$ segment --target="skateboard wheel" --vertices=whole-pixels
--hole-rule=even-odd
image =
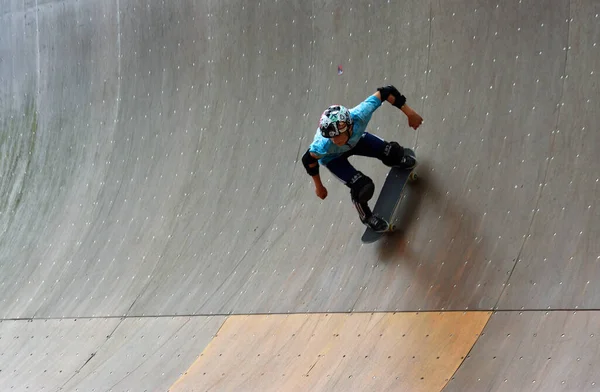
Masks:
[[[411,174],[410,172],[409,179],[411,181],[415,181],[419,178],[418,177],[417,173],[413,172]]]
[[[394,224],[390,224],[389,227],[389,231],[395,231],[396,227]]]

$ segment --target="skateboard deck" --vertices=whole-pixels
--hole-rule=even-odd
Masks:
[[[390,223],[388,231],[380,233],[374,231],[367,227],[361,239],[363,243],[373,243],[388,233],[394,231],[395,227],[392,223],[392,219],[402,197],[406,184],[410,181],[414,181],[418,178],[415,172],[415,168],[411,169],[404,169],[393,167],[389,171],[378,198],[373,209],[373,213],[381,217]]]

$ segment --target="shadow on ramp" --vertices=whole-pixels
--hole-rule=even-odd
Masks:
[[[421,175],[427,171],[422,169],[417,171],[419,177],[417,181],[409,182],[405,188],[399,205],[393,220],[396,227],[395,231],[389,234],[381,241],[377,244],[380,259],[385,262],[395,261],[402,257],[409,262],[413,260],[411,254],[407,236],[409,230],[413,224],[418,224],[416,217],[423,200],[423,198],[429,186],[427,177]]]
[[[406,189],[395,216],[396,231],[376,244],[378,256],[381,262],[388,264],[401,264],[411,271],[420,288],[419,293],[428,304],[422,308],[469,309],[478,308],[491,309],[494,305],[496,295],[485,294],[485,287],[493,284],[501,289],[498,279],[505,283],[507,276],[490,263],[490,253],[485,232],[481,232],[481,221],[469,207],[445,196],[447,191],[440,189],[435,176],[427,177],[432,172],[426,163],[420,165],[418,181],[411,183]]]

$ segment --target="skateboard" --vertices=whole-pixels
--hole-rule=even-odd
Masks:
[[[378,233],[367,227],[361,239],[363,243],[371,243],[375,242],[388,233],[394,231],[396,227],[391,222],[402,197],[405,187],[408,182],[416,181],[418,177],[415,171],[416,166],[411,169],[405,169],[394,167],[390,169],[377,200],[373,209],[373,213],[381,217],[391,224],[386,232]],[[414,151],[410,150],[412,156],[414,157]]]

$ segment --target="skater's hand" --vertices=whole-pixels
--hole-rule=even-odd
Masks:
[[[321,187],[316,187],[316,194],[320,199],[324,199],[326,198],[328,194],[327,189],[323,186],[319,186]]]
[[[423,121],[422,117],[406,104],[402,106],[401,110],[404,112],[408,119],[409,126],[415,130],[421,125]]]
[[[414,111],[410,113],[409,112],[408,119],[409,126],[416,130],[422,123],[423,121],[422,117]]]

